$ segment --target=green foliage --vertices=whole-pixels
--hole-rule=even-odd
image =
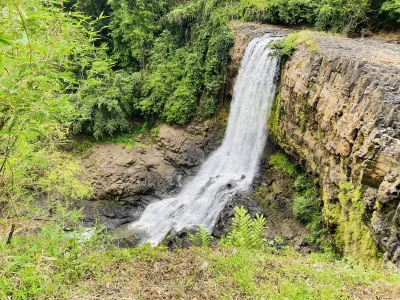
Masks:
[[[79,111],[81,115],[76,121],[73,126],[74,132],[82,132],[93,135],[96,139],[100,139],[106,136],[111,136],[117,132],[126,132],[132,129],[130,119],[134,112],[135,90],[140,83],[141,79],[137,74],[130,75],[123,71],[112,72],[112,62],[107,61],[106,55],[98,57],[93,63],[91,69],[87,71],[87,78],[81,81],[81,84],[77,93],[71,100],[71,101]]]
[[[148,117],[152,117],[158,114],[166,121],[172,123],[185,123],[195,114],[197,105],[197,98],[200,93],[200,86],[202,78],[202,70],[200,58],[197,54],[191,52],[189,48],[177,49],[177,41],[173,39],[170,32],[164,31],[160,37],[155,42],[155,46],[149,59],[150,63],[150,73],[146,76],[142,92],[142,98],[139,103],[140,110]]]
[[[213,239],[212,235],[211,234],[208,230],[208,229],[202,226],[200,226],[195,234],[190,236],[190,239],[195,245],[203,247],[208,247],[212,241]]]
[[[83,277],[96,269],[96,264],[85,259],[84,255],[84,251],[90,249],[104,249],[107,245],[104,240],[104,236],[100,232],[104,229],[100,228],[95,229],[88,238],[82,238],[83,230],[73,236],[67,236],[60,225],[56,224],[51,226],[44,226],[34,238],[23,235],[15,236],[11,241],[11,245],[6,245],[0,242],[0,251],[4,256],[0,254],[0,260],[2,263],[0,266],[0,298],[25,299],[41,299],[58,298],[69,291],[64,286],[72,284]]]
[[[146,116],[153,116],[158,114],[164,120],[170,123],[185,123],[195,116],[207,117],[215,112],[218,100],[217,96],[226,80],[226,67],[229,57],[228,52],[233,43],[233,37],[228,25],[228,20],[222,9],[211,9],[217,8],[216,4],[204,5],[205,0],[199,0],[194,3],[190,2],[171,11],[166,17],[169,22],[166,27],[171,27],[163,31],[155,41],[154,46],[149,55],[149,69],[143,87],[142,99],[140,103],[140,108]],[[190,22],[184,33],[180,30],[182,23]]]
[[[107,36],[109,33],[108,27],[110,22],[111,9],[108,4],[108,0],[69,0],[63,2],[64,9],[69,12],[69,11],[74,12],[78,11],[92,18],[91,19],[96,21],[93,25],[95,31],[99,33],[100,39],[96,41],[97,46],[108,40]]]
[[[309,223],[313,218],[314,214],[319,213],[319,204],[317,200],[317,193],[313,183],[308,175],[303,173],[297,176],[295,180],[295,187],[296,193],[293,200],[293,212],[296,217],[300,220],[305,223]]]
[[[328,252],[332,251],[332,246],[328,239],[328,230],[323,224],[322,212],[318,198],[318,193],[311,177],[299,168],[297,168],[283,152],[278,151],[278,152],[272,155],[270,159],[269,165],[275,169],[283,172],[294,179],[294,186],[295,192],[293,198],[293,214],[297,219],[307,225],[307,227],[310,231],[310,234],[307,239],[309,243],[316,246],[320,249]]]
[[[355,0],[325,0],[321,1],[317,0],[242,0],[229,3],[229,15],[236,20],[238,18],[247,21],[253,21],[289,25],[310,25],[321,29],[348,34],[358,32],[363,28],[370,28],[376,26],[394,29],[398,29],[399,25],[398,21],[400,17],[400,4],[399,0],[376,1],[368,0],[357,1]]]
[[[138,136],[141,135],[147,135],[148,133],[146,128],[145,125],[135,124],[131,124],[131,129],[130,133],[120,134],[114,137],[105,138],[100,141],[96,141],[95,143],[98,144],[117,144],[124,145],[126,149],[131,149],[135,147],[143,147],[143,148],[147,147],[147,146],[139,141],[137,141]]]
[[[286,38],[282,39],[280,39],[269,45],[270,48],[279,50],[282,56],[286,57],[290,57],[297,48],[297,44],[296,41],[297,37],[296,34],[289,34]]]
[[[278,151],[270,157],[269,165],[273,167],[274,169],[283,171],[283,172],[289,176],[294,178],[297,174],[297,169],[296,167],[284,153],[280,151]]]
[[[316,246],[321,250],[328,252],[332,252],[332,246],[328,238],[328,230],[323,224],[322,214],[317,191],[315,186],[310,176],[303,172],[299,172],[295,179],[294,188],[295,186],[295,193],[293,199],[293,213],[295,217],[305,224],[310,231],[310,234],[307,238],[308,243]]]
[[[0,194],[0,201],[14,204],[19,201],[25,211],[29,211],[28,202],[37,202],[37,198],[50,197],[57,199],[81,199],[90,194],[87,184],[79,181],[80,170],[78,164],[57,150],[57,146],[64,142],[72,120],[77,117],[77,113],[69,101],[70,97],[68,93],[76,88],[77,82],[76,69],[86,69],[83,58],[94,51],[94,32],[90,30],[90,21],[79,13],[63,14],[58,1],[31,0],[30,1],[6,1],[0,10],[0,26],[6,32],[1,34],[0,55],[0,179],[2,187]]]
[[[233,219],[232,230],[222,242],[222,243],[231,247],[247,248],[252,249],[256,249],[261,248],[264,243],[263,235],[265,223],[265,218],[257,214],[255,219],[251,219],[251,218],[247,211],[242,207],[235,207],[235,215]]]
[[[156,142],[158,138],[160,130],[160,127],[158,126],[153,128],[150,131],[150,135],[154,143],[155,142]]]
[[[214,114],[223,96],[223,88],[226,81],[226,69],[229,58],[228,52],[233,43],[233,38],[229,23],[230,19],[239,19],[291,25],[306,24],[337,32],[352,33],[370,25],[373,13],[380,10],[382,16],[386,14],[394,18],[397,13],[397,0],[386,1],[381,9],[381,2],[372,4],[370,0],[357,1],[353,0],[257,0],[218,1],[210,0],[172,1],[163,0],[139,1],[130,0],[110,1],[108,6],[102,1],[97,4],[85,0],[77,3],[75,7],[84,11],[92,17],[101,17],[98,21],[90,26],[98,28],[98,24],[109,24],[106,29],[101,29],[101,34],[107,33],[110,40],[109,48],[102,46],[89,55],[94,62],[83,66],[77,95],[72,98],[80,114],[74,127],[75,131],[94,135],[97,139],[110,135],[130,130],[130,121],[134,118],[143,117],[148,123],[158,119],[170,123],[184,124],[197,116],[205,118]],[[318,52],[318,47],[305,33],[296,33],[276,42],[273,47],[279,49],[284,56],[289,57],[300,43],[312,52]],[[110,12],[111,18],[104,21],[100,11]],[[93,42],[99,46],[99,38]],[[102,36],[101,41],[107,40]]]
[[[309,52],[313,54],[319,52],[319,47],[311,37],[312,32],[307,30],[303,30],[298,32],[289,34],[286,38],[280,39],[269,45],[270,48],[278,50],[284,58],[289,58],[297,48],[300,45],[304,46]]]
[[[79,46],[76,50],[73,45],[84,43],[83,40],[88,38],[87,34],[82,31],[82,26],[78,24],[75,18],[80,19],[79,14],[64,19],[58,14],[51,1],[44,7],[44,1],[35,0],[29,5],[21,1],[15,1],[14,5],[8,1],[0,12],[0,26],[7,31],[1,34],[0,56],[0,153],[3,162],[0,171],[4,171],[6,159],[13,154],[16,147],[20,149],[20,154],[23,154],[27,144],[35,142],[38,136],[55,136],[57,131],[65,131],[69,121],[74,114],[73,108],[69,103],[63,87],[73,84],[74,79],[69,72],[65,71],[69,64],[68,59],[70,55],[81,50]],[[80,21],[84,22],[84,18]]]
[[[400,0],[391,0],[384,2],[380,10],[379,15],[379,19],[381,23],[385,28],[398,29],[400,28]]]
[[[149,52],[157,35],[161,32],[162,28],[161,18],[168,11],[168,2],[164,0],[113,0],[108,2],[110,3],[112,20],[110,24],[110,35],[113,41],[113,56],[120,63],[122,67],[130,70],[145,69],[147,66],[147,60]]]
[[[286,243],[284,239],[280,236],[275,236],[273,240],[268,241],[268,244],[269,246],[277,249],[281,249],[286,247],[285,245]]]
[[[374,268],[347,259],[337,260],[323,253],[314,253],[310,255],[302,255],[287,247],[278,252],[272,249],[231,248],[215,246],[211,251],[193,248],[170,252],[161,247],[146,246],[130,249],[113,249],[99,227],[89,237],[83,238],[81,231],[74,235],[64,233],[58,225],[43,228],[37,234],[29,238],[23,235],[14,236],[11,245],[0,244],[0,298],[25,299],[104,298],[116,296],[109,293],[118,287],[119,292],[129,293],[137,291],[137,296],[158,295],[171,295],[171,279],[174,283],[173,292],[174,298],[186,297],[191,298],[197,297],[200,291],[211,297],[219,299],[229,299],[237,297],[241,299],[348,299],[360,292],[360,288],[368,291],[368,295],[381,295],[394,296],[398,294],[400,280],[399,273],[394,267]],[[121,281],[127,282],[128,290],[121,290]],[[199,268],[203,262],[207,262],[207,266]],[[155,267],[159,272],[154,272]]]
[[[99,18],[103,15],[101,14],[107,15],[110,13],[110,9],[108,5],[107,4],[108,0],[98,0],[94,1],[90,0],[70,0],[64,3],[66,9],[70,11],[78,10],[87,15],[90,16],[95,19]]]
[[[57,207],[60,200],[67,205],[68,201],[73,201],[86,199],[92,196],[93,191],[90,183],[82,180],[82,170],[77,160],[70,155],[53,148],[47,148],[41,145],[42,149],[38,149],[37,146],[28,145],[23,156],[24,160],[19,160],[22,154],[16,153],[9,157],[7,164],[9,172],[5,172],[3,179],[4,180],[2,188],[0,192],[0,202],[7,203],[14,208],[10,215],[15,215],[15,207],[20,208],[17,210],[27,213],[32,217],[36,217],[49,214],[41,211],[39,199],[48,201],[49,208]]]
[[[262,299],[323,299],[327,300],[342,299],[352,299],[362,285],[373,294],[380,292],[376,285],[386,276],[395,282],[399,282],[399,275],[397,271],[384,273],[372,269],[350,260],[335,260],[325,254],[317,253],[305,256],[296,252],[290,248],[281,251],[279,255],[274,254],[269,251],[240,248],[234,253],[229,250],[219,253],[209,253],[207,259],[210,263],[210,269],[213,277],[217,281],[219,286],[223,286],[225,293],[219,298]],[[396,295],[397,290],[393,290],[393,296]]]
[[[322,3],[319,9],[316,24],[316,26],[322,29],[329,30],[336,32],[350,33],[358,28],[362,24],[367,24],[368,20],[368,14],[371,8],[371,0],[363,0],[359,1],[351,0],[327,0]]]
[[[250,0],[252,1],[245,0],[241,0],[239,6],[239,10],[243,19],[247,21],[258,21],[272,23],[291,25],[306,24],[314,23],[315,15],[315,11],[319,5],[316,1],[308,0]]]

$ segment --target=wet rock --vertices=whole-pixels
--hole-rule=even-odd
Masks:
[[[181,249],[187,248],[193,245],[193,243],[190,238],[191,234],[195,234],[196,233],[196,229],[184,229],[178,232],[174,231],[174,230],[169,233],[162,243],[167,246],[170,250]]]

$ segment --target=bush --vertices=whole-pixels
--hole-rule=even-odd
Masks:
[[[391,29],[399,29],[400,27],[400,0],[390,0],[385,2],[384,2],[381,8],[379,13],[379,17],[380,23],[383,27]]]
[[[279,24],[291,25],[308,24],[313,23],[315,16],[315,9],[318,5],[312,0],[254,0],[250,1],[246,0],[241,0],[239,6],[239,10],[243,19],[247,21],[258,21]]]
[[[301,174],[296,177],[295,182],[295,188],[296,192],[293,201],[293,212],[296,218],[303,222],[307,224],[313,220],[315,214],[318,214],[320,211],[319,204],[317,198],[317,193],[313,184],[309,176],[305,174]]]
[[[293,215],[300,221],[305,224],[310,231],[310,235],[307,237],[307,241],[311,244],[316,246],[320,249],[328,251],[331,251],[331,245],[327,237],[328,235],[328,230],[323,225],[322,214],[317,190],[310,176],[299,168],[297,168],[283,152],[277,152],[271,156],[269,164],[271,166],[275,169],[283,172],[294,179],[294,188],[295,190],[293,198]]]
[[[298,32],[289,34],[286,38],[280,39],[269,45],[269,47],[273,49],[277,49],[283,57],[285,59],[289,58],[297,48],[300,44],[301,45],[306,48],[309,52],[313,54],[319,52],[319,47],[311,37],[310,37],[312,32],[307,30],[303,30]]]
[[[362,27],[367,25],[369,19],[368,15],[371,9],[371,0],[365,0],[358,1],[354,0],[326,0],[321,6],[318,11],[318,16],[315,25],[319,28],[336,32],[342,32],[346,34],[351,33],[358,30]]]
[[[106,57],[100,56],[93,64],[91,69],[87,73],[87,78],[81,81],[81,84],[76,95],[70,99],[80,113],[80,118],[75,121],[73,129],[75,133],[82,132],[93,135],[96,139],[100,139],[107,135],[111,136],[117,132],[128,132],[131,128],[130,118],[139,113],[135,110],[136,96],[139,93],[141,77],[136,73],[131,75],[123,71],[112,72],[113,62],[107,61]],[[104,61],[100,59],[104,57]]]
[[[270,48],[278,50],[282,56],[287,58],[290,57],[297,48],[297,42],[296,42],[298,35],[296,34],[289,34],[286,38],[280,39],[276,41],[269,45]]]

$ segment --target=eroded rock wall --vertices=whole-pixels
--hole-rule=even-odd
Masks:
[[[316,52],[311,53],[307,48],[300,46],[291,58],[283,64],[280,88],[268,126],[269,133],[274,142],[317,179],[319,184],[325,221],[335,236],[337,248],[346,254],[366,258],[373,258],[383,252],[386,258],[400,265],[400,52],[400,45],[387,43],[383,40],[360,40],[311,34],[308,42]],[[236,71],[247,45],[252,38],[268,33],[278,36],[284,36],[290,32],[286,28],[250,23],[233,23],[232,27],[235,35],[235,46],[231,49],[232,64],[230,68],[230,88],[234,85]]]
[[[91,226],[97,219],[108,228],[116,228],[124,224],[132,222],[138,219],[148,204],[179,192],[186,180],[195,174],[209,153],[217,148],[222,139],[225,125],[209,120],[204,122],[196,122],[184,127],[174,127],[163,124],[160,128],[156,143],[149,142],[141,147],[128,148],[124,145],[112,144],[93,145],[92,153],[82,160],[82,166],[85,172],[85,179],[92,184],[94,191],[93,199],[87,201],[83,204],[86,223]]]
[[[376,256],[379,252],[375,244],[383,251],[388,259],[400,265],[400,81],[400,46],[373,40],[359,40],[321,36],[311,37],[318,46],[318,52],[313,54],[307,49],[301,46],[286,63],[282,72],[280,92],[277,98],[269,128],[275,142],[319,180],[323,202],[325,219],[335,233],[338,248],[347,254],[366,257]]]

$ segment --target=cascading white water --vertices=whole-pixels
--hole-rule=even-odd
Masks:
[[[268,36],[264,36],[251,41],[245,53],[234,91],[227,130],[222,145],[205,162],[196,176],[184,188],[177,196],[151,204],[147,207],[139,220],[131,224],[130,228],[145,232],[142,243],[149,242],[155,245],[161,242],[172,229],[178,232],[184,229],[188,229],[201,225],[206,227],[211,231],[224,207],[234,194],[249,189],[256,174],[260,159],[267,137],[265,128],[268,115],[276,90],[275,79],[278,67],[278,59],[267,46],[275,39]]]

